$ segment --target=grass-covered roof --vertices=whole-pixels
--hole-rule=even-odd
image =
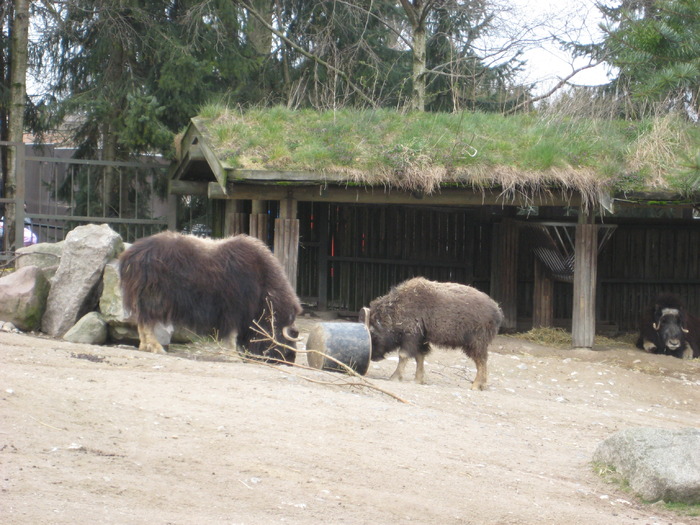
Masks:
[[[471,112],[451,113],[403,113],[387,110],[358,110],[344,109],[335,111],[291,110],[280,107],[244,111],[211,105],[192,121],[230,179],[239,170],[302,171],[322,180],[329,175],[351,183],[382,186],[430,194],[444,187],[498,188],[507,195],[533,194],[554,189],[580,193],[585,203],[597,202],[602,196],[649,192],[673,195],[674,200],[700,201],[700,127],[672,115],[636,121],[609,120],[534,113],[509,116]]]

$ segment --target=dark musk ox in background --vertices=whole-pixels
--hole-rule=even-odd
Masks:
[[[263,242],[247,235],[240,235],[220,240],[212,240],[171,232],[163,232],[137,241],[120,256],[120,272],[124,307],[137,323],[141,350],[160,353],[165,351],[154,335],[154,328],[157,324],[182,326],[201,334],[213,334],[235,347],[236,343],[254,355],[294,362],[296,351],[267,341],[254,341],[261,337],[252,327],[256,322],[279,343],[295,348],[298,332],[294,325],[296,318],[302,311],[300,303],[279,262]]]
[[[689,359],[700,356],[700,320],[687,312],[680,298],[672,293],[663,293],[658,295],[652,306],[642,313],[640,332],[636,345],[639,348],[651,353],[666,354],[680,358]]]
[[[408,280],[391,289],[389,293],[372,301],[368,309],[364,308],[359,319],[369,327],[372,345],[371,360],[380,360],[389,352],[399,349],[399,364],[390,379],[401,380],[408,359],[412,357],[416,362],[415,382],[424,383],[424,360],[430,349],[430,344],[460,349],[476,363],[477,374],[471,386],[473,390],[484,390],[487,380],[487,370],[488,346],[496,335],[503,320],[503,315],[499,305],[487,295],[472,287],[455,283],[433,282],[420,277]]]

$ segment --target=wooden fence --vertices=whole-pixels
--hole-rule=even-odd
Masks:
[[[71,229],[82,224],[93,223],[105,223],[120,234],[126,243],[162,230],[173,224],[174,204],[167,196],[167,164],[149,159],[143,162],[114,162],[35,155],[31,151],[23,157],[22,169],[18,171],[17,194],[16,200],[2,199],[2,205],[15,207],[27,221],[26,225],[36,237],[36,242],[54,242],[62,240]],[[0,149],[16,145],[0,142]],[[25,148],[19,145],[18,150],[25,154]],[[10,258],[13,254],[5,253],[5,259]]]

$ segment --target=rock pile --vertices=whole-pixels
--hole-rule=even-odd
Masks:
[[[127,319],[122,307],[118,270],[118,256],[126,248],[120,235],[107,226],[91,224],[77,227],[68,234],[63,242],[38,244],[19,249],[15,272],[0,278],[0,320],[11,323],[21,331],[40,331],[54,337],[60,337],[73,342],[94,344],[138,342],[135,326]]]

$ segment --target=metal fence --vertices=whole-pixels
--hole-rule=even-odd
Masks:
[[[2,206],[14,206],[18,224],[23,224],[24,245],[40,242],[55,242],[63,240],[69,231],[80,225],[91,223],[107,224],[121,235],[125,242],[132,242],[137,239],[163,230],[174,223],[174,201],[167,196],[167,164],[150,158],[143,161],[117,162],[63,158],[56,156],[37,156],[25,153],[25,148],[12,143],[0,142],[0,149],[4,155],[8,148],[14,147],[18,153],[18,171],[15,199],[0,199]],[[4,259],[12,258],[13,253],[4,253]]]

